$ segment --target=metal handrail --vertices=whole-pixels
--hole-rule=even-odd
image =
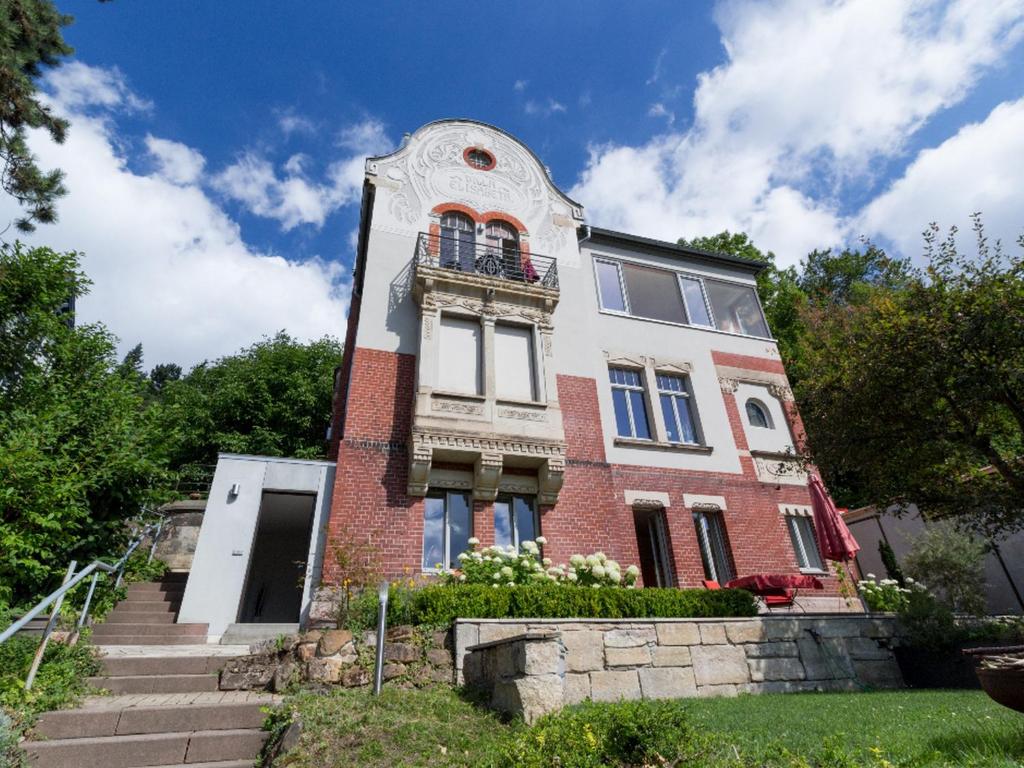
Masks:
[[[151,563],[164,523],[164,516],[160,515],[158,520],[143,527],[138,531],[122,557],[112,565],[96,559],[76,573],[77,561],[71,561],[62,585],[44,598],[0,634],[0,644],[12,637],[53,604],[53,608],[26,679],[25,689],[30,690],[50,636],[54,630],[65,595],[92,573],[92,581],[76,627],[80,630],[85,624],[100,573],[116,574],[115,589],[121,585],[128,560],[146,538],[152,534],[149,559]]]
[[[559,289],[557,261],[554,257],[528,252],[523,246],[483,242],[477,242],[471,238],[462,239],[444,234],[420,232],[417,238],[414,260],[416,264],[428,267],[438,267],[454,271],[511,281],[555,290]]]

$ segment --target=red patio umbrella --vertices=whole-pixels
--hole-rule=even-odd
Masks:
[[[850,561],[856,554],[860,548],[827,491],[818,477],[812,474],[809,483],[809,490],[812,498],[813,520],[819,548],[823,558],[835,561]]]

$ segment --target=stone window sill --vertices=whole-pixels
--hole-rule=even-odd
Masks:
[[[613,442],[616,446],[627,447],[637,447],[668,451],[674,451],[707,455],[711,454],[714,450],[712,446],[682,443],[664,442],[622,437],[615,437]]]
[[[486,398],[484,395],[480,395],[467,393],[442,390],[433,390],[430,394],[434,397],[457,399],[466,400],[476,402],[485,402]]]
[[[539,401],[527,400],[520,400],[508,398],[497,398],[495,402],[498,405],[520,407],[528,407],[538,409],[545,409],[548,407],[548,403]]]

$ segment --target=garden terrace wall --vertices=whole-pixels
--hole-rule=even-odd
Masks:
[[[744,693],[857,690],[861,688],[897,688],[903,685],[892,649],[896,622],[890,617],[837,615],[783,616],[729,619],[572,620],[458,620],[454,628],[456,682],[486,689],[495,707],[531,719],[546,712],[587,699],[600,700],[733,696]]]

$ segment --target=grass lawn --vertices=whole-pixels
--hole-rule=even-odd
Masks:
[[[979,691],[904,691],[848,694],[803,694],[748,696],[735,699],[687,700],[678,702],[700,732],[714,733],[719,746],[700,763],[708,768],[767,765],[788,768],[846,768],[854,766],[974,766],[986,768],[1024,766],[1024,717],[992,702]],[[510,766],[499,758],[510,738],[527,730],[521,723],[507,723],[444,688],[429,690],[386,690],[378,700],[361,691],[339,690],[326,694],[301,693],[289,699],[289,705],[300,714],[305,729],[298,747],[277,764],[299,768],[428,766],[432,768]]]

